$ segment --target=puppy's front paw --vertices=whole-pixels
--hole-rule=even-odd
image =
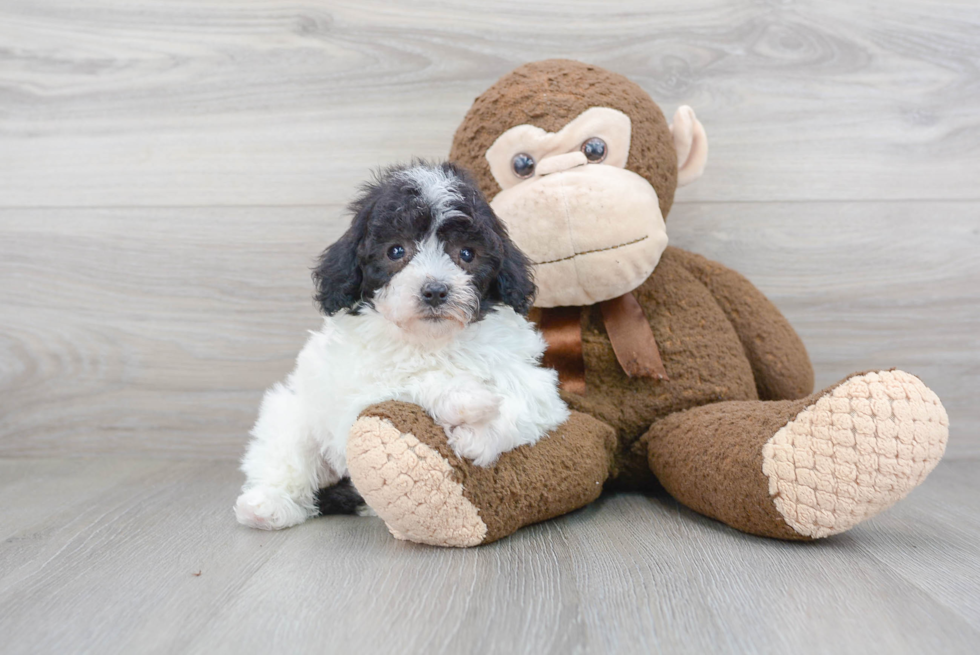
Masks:
[[[472,386],[449,393],[439,401],[437,413],[439,421],[449,427],[484,424],[493,420],[499,415],[502,398],[487,389],[479,386]]]
[[[459,457],[472,460],[476,466],[487,467],[495,463],[501,453],[495,446],[496,440],[492,438],[488,424],[479,424],[475,425],[465,424],[446,429],[448,443]]]
[[[285,493],[279,490],[267,487],[256,487],[245,492],[239,496],[234,509],[238,521],[243,525],[257,529],[276,530],[293,526],[303,522],[307,517],[307,512]]]

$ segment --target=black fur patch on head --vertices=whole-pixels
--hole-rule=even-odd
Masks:
[[[433,231],[455,264],[470,275],[481,299],[477,319],[498,304],[506,304],[524,316],[532,306],[535,290],[529,260],[510,239],[506,229],[467,172],[452,163],[432,164],[416,160],[411,165],[388,168],[378,172],[373,181],[365,185],[349,209],[354,215],[350,228],[338,241],[325,250],[313,272],[317,301],[325,314],[332,315],[344,309],[356,314],[361,305],[366,304],[410,261],[418,246]],[[430,189],[423,188],[419,181],[427,170],[451,181],[451,194],[442,194],[435,202]],[[404,255],[396,260],[387,256],[393,247],[404,248]]]
[[[319,261],[312,273],[315,286],[315,299],[325,315],[332,315],[343,309],[354,308],[360,300],[363,276],[358,261],[358,250],[366,232],[368,223],[376,201],[377,190],[365,187],[363,194],[349,206],[354,215],[352,224],[339,240],[330,246],[321,254]]]
[[[459,187],[463,200],[463,213],[471,220],[449,219],[440,227],[439,236],[449,244],[468,245],[477,250],[477,258],[470,264],[458,263],[473,276],[481,295],[481,316],[495,305],[502,304],[509,305],[519,314],[526,315],[531,307],[536,290],[533,280],[531,262],[509,237],[506,227],[498,218],[482,194],[466,172],[456,167],[457,174],[463,182]]]

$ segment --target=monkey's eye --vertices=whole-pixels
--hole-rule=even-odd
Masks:
[[[464,262],[469,263],[473,261],[475,257],[475,253],[472,249],[468,248],[462,248],[459,253],[460,259]]]
[[[405,253],[405,248],[400,245],[394,245],[389,248],[387,252],[387,257],[391,260],[398,260],[404,257]]]
[[[582,144],[581,149],[590,163],[599,163],[605,159],[607,152],[607,147],[604,140],[598,137],[594,137],[587,140]]]
[[[512,168],[516,176],[520,178],[529,178],[534,174],[535,162],[531,156],[525,153],[520,153],[515,155],[512,161]]]

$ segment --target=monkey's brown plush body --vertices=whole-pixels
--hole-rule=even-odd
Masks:
[[[434,545],[471,546],[500,539],[523,526],[560,515],[594,501],[606,485],[646,489],[658,483],[686,506],[751,534],[788,539],[811,539],[839,533],[896,502],[923,480],[943,456],[949,423],[938,397],[914,376],[897,370],[855,374],[813,395],[813,370],[800,339],[775,307],[741,275],[703,257],[667,246],[663,226],[676,186],[698,177],[706,156],[706,138],[692,111],[682,107],[670,128],[657,106],[638,86],[613,73],[575,62],[555,60],[521,66],[479,97],[457,133],[451,158],[470,168],[520,247],[537,263],[539,318],[563,381],[563,396],[573,412],[568,422],[536,444],[505,453],[492,468],[480,468],[454,455],[439,427],[416,406],[394,402],[372,406],[356,421],[348,444],[348,466],[355,486],[396,537]],[[586,141],[601,134],[603,158],[580,156],[567,145]],[[510,164],[523,174],[532,159],[534,173],[508,178]],[[641,210],[653,218],[635,220]]]

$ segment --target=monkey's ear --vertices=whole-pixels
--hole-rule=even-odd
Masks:
[[[338,241],[331,245],[322,253],[312,274],[315,286],[315,299],[324,314],[330,316],[344,309],[352,309],[361,299],[363,275],[358,262],[358,248],[366,233],[368,219],[374,204],[365,198],[353,205],[356,213],[351,226]]]
[[[536,288],[533,279],[531,264],[528,259],[509,238],[504,237],[504,255],[499,273],[493,283],[493,294],[496,300],[510,306],[521,316],[526,316],[533,304]]]
[[[708,150],[708,144],[705,131],[691,107],[684,105],[677,109],[670,127],[678,159],[678,186],[684,186],[694,181],[701,176],[707,160]]]

